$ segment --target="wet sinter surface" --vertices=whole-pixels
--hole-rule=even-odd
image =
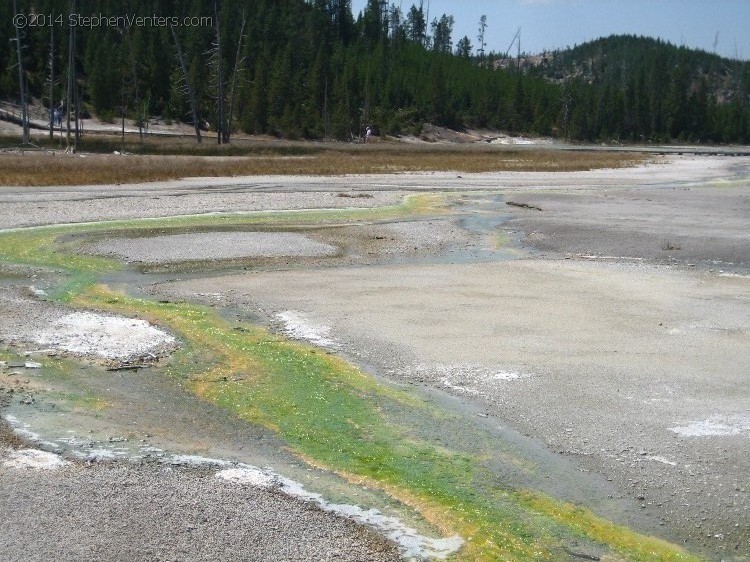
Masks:
[[[179,377],[165,374],[168,364],[135,371],[105,371],[101,367],[43,357],[41,369],[22,370],[34,397],[32,404],[14,400],[8,412],[19,425],[39,434],[42,440],[56,442],[60,448],[95,456],[101,450],[153,459],[173,453],[188,453],[270,467],[335,501],[373,505],[406,518],[409,523],[425,530],[429,526],[380,492],[354,486],[333,475],[310,467],[286,449],[279,437],[194,396]],[[658,529],[634,497],[625,495],[601,473],[588,473],[592,466],[548,450],[542,440],[525,437],[512,429],[492,400],[473,399],[455,379],[454,390],[444,385],[414,385],[390,374],[389,369],[398,366],[362,353],[362,347],[352,347],[342,326],[333,326],[333,336],[340,336],[341,348],[332,351],[370,370],[375,376],[392,378],[416,400],[428,405],[429,414],[388,401],[382,401],[383,415],[416,439],[483,459],[477,490],[487,486],[534,489],[591,507],[602,516],[666,538],[681,538],[683,534],[668,527]],[[272,268],[325,277],[337,268],[370,268],[375,276],[384,268],[398,268],[403,265],[437,267],[445,265],[482,267],[489,262],[500,264],[513,257],[534,256],[532,247],[520,248],[517,241],[531,232],[521,227],[528,218],[517,213],[536,211],[526,208],[510,212],[502,193],[453,197],[448,221],[437,217],[417,233],[401,226],[402,221],[347,226],[347,230],[315,229],[315,240],[347,249],[337,256],[285,262],[228,264],[221,276],[249,268],[249,279],[274,279]],[[295,304],[293,290],[291,300],[284,302],[285,287],[279,283],[275,300],[259,293],[251,301],[227,297],[229,284],[216,282],[212,270],[201,263],[196,273],[189,267],[172,272],[141,273],[136,267],[106,276],[108,285],[133,295],[155,294],[164,299],[191,299],[209,303],[235,322],[262,321],[274,327],[272,320],[285,304]],[[462,237],[430,238],[450,223],[462,231]],[[601,552],[596,544],[568,545],[593,555]],[[416,252],[405,243],[415,234]],[[400,349],[399,353],[419,355],[414,350]],[[548,203],[541,194],[539,207],[545,208]],[[388,243],[399,248],[389,254]],[[534,230],[544,233],[543,224]],[[18,362],[17,355],[7,360]]]

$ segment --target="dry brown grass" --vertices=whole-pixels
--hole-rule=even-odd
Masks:
[[[42,186],[58,185],[112,184],[156,181],[190,177],[220,177],[266,175],[326,175],[431,171],[480,172],[507,171],[573,171],[630,166],[643,161],[645,156],[626,153],[537,149],[513,149],[478,146],[416,146],[390,145],[337,148],[333,145],[297,149],[300,155],[288,155],[288,146],[281,155],[270,145],[266,150],[243,156],[163,155],[69,154],[51,151],[0,153],[0,185]]]

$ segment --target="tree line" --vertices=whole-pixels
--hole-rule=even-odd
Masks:
[[[369,125],[382,134],[417,133],[424,122],[455,128],[480,127],[519,133],[562,136],[573,140],[657,141],[672,139],[690,141],[745,142],[750,141],[749,64],[641,38],[617,37],[538,57],[535,63],[496,68],[499,54],[485,53],[486,33],[492,24],[484,16],[477,24],[477,36],[454,39],[452,15],[429,18],[421,1],[404,11],[381,0],[371,0],[355,19],[349,0],[173,0],[132,0],[116,3],[99,0],[17,0],[15,8],[6,2],[0,6],[0,21],[12,22],[14,13],[43,15],[47,24],[20,28],[20,56],[27,98],[37,99],[46,107],[80,115],[91,111],[104,120],[118,120],[124,114],[143,124],[149,116],[194,124],[198,138],[202,131],[213,130],[219,142],[229,142],[233,132],[276,135],[291,138],[359,138]],[[0,99],[19,100],[18,57],[14,47],[0,52]],[[70,15],[111,17],[146,16],[147,25],[68,25]],[[16,30],[12,24],[0,26],[0,41],[13,46]]]

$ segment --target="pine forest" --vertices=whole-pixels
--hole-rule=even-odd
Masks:
[[[469,127],[555,137],[572,141],[743,143],[750,142],[750,64],[638,36],[612,36],[569,49],[532,55],[484,52],[486,19],[477,22],[478,36],[455,38],[451,14],[428,15],[420,2],[404,10],[377,0],[370,0],[362,14],[353,14],[350,0],[199,0],[106,2],[101,0],[19,0],[0,4],[0,41],[9,47],[0,52],[0,100],[21,104],[20,75],[26,100],[53,113],[69,107],[83,117],[93,114],[105,121],[118,121],[123,115],[141,122],[153,116],[193,125],[198,136],[211,130],[219,142],[230,142],[232,134],[264,134],[287,138],[352,140],[361,137],[368,126],[378,135],[418,134],[424,122],[459,130]],[[19,30],[11,23],[15,13],[31,14]]]

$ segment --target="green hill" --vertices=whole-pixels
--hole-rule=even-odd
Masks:
[[[544,78],[560,85],[568,102],[568,114],[565,123],[572,137],[589,139],[614,137],[627,140],[671,140],[727,142],[748,140],[748,107],[750,100],[750,63],[723,58],[704,51],[688,49],[650,38],[621,35],[598,39],[570,49],[547,53],[530,64],[528,74]]]

